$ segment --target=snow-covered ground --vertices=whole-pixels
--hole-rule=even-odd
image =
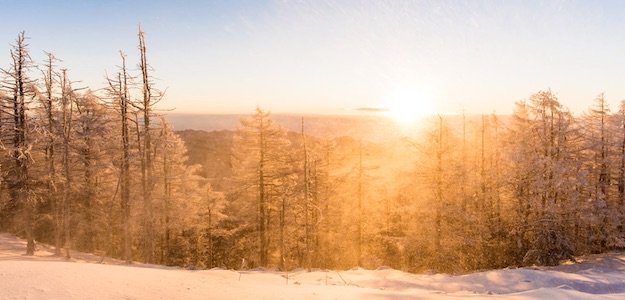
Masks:
[[[308,272],[301,270],[292,271],[288,275],[282,272],[266,271],[204,270],[185,270],[145,264],[122,265],[119,261],[108,259],[102,264],[98,264],[99,257],[82,253],[73,253],[73,259],[69,262],[52,255],[50,247],[39,245],[35,256],[23,256],[26,242],[8,234],[0,233],[0,299],[267,299],[521,299],[625,299],[625,252],[585,257],[583,263],[567,265],[551,268],[526,268],[490,271],[458,276],[442,274],[430,275],[417,275],[386,268],[377,270],[319,271]]]

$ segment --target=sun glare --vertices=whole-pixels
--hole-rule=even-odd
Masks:
[[[388,112],[392,118],[401,123],[410,123],[427,114],[431,113],[428,104],[422,95],[413,90],[400,90],[394,94],[387,104]]]

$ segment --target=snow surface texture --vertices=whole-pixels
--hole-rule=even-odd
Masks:
[[[295,270],[288,273],[274,271],[190,270],[143,264],[124,265],[121,261],[106,259],[103,264],[98,264],[100,256],[74,252],[71,262],[52,255],[52,249],[44,245],[39,245],[35,256],[24,256],[26,242],[8,234],[0,233],[0,299],[268,299],[502,299],[625,299],[625,253],[615,253],[584,257],[582,263],[549,268],[525,268],[489,271],[459,276],[453,276],[444,274],[424,275],[411,274],[387,268],[372,270],[357,269],[346,271],[315,271]]]

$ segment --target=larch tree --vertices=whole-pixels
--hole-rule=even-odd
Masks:
[[[34,230],[35,222],[35,213],[37,202],[37,196],[32,185],[34,179],[28,174],[32,163],[30,151],[32,147],[29,137],[30,132],[28,122],[30,117],[27,113],[29,98],[33,93],[32,87],[33,83],[28,74],[32,66],[32,61],[29,55],[29,51],[25,33],[21,32],[16,39],[16,43],[10,53],[12,61],[10,69],[1,70],[9,78],[3,84],[3,88],[7,90],[10,96],[4,108],[10,110],[2,112],[10,116],[8,129],[3,132],[10,137],[10,143],[7,149],[11,160],[7,178],[10,200],[8,207],[11,217],[16,219],[21,232],[25,234],[27,241],[26,255],[33,255],[35,250]]]
[[[223,265],[219,258],[220,256],[218,249],[221,240],[223,240],[227,235],[227,233],[220,224],[228,217],[223,213],[226,204],[223,193],[214,191],[209,183],[205,183],[204,205],[200,206],[205,209],[199,214],[203,218],[205,226],[203,233],[199,237],[204,239],[206,243],[197,243],[201,245],[205,244],[203,262],[203,266],[211,268]]]
[[[587,214],[579,220],[584,222],[579,231],[586,234],[577,237],[586,240],[582,243],[589,247],[589,252],[599,252],[623,245],[623,241],[618,231],[620,224],[620,212],[616,196],[613,187],[613,179],[617,177],[615,166],[619,165],[616,159],[616,143],[611,142],[617,131],[612,120],[609,107],[603,93],[601,93],[595,98],[594,103],[586,114],[581,118],[583,133],[583,144],[584,162],[581,171],[589,175],[582,190],[585,197],[590,200],[585,206],[586,210],[593,214]]]
[[[47,60],[45,63],[43,72],[44,86],[43,92],[39,97],[43,111],[41,112],[40,117],[43,122],[42,127],[46,142],[45,147],[46,172],[47,190],[46,197],[51,209],[54,237],[55,255],[61,256],[61,245],[62,225],[60,209],[61,209],[57,192],[57,179],[55,151],[57,142],[56,117],[58,98],[55,92],[56,86],[59,82],[59,75],[55,69],[55,63],[59,61],[53,54],[46,52]]]
[[[516,241],[517,248],[515,252],[515,257],[523,257],[529,248],[530,240],[528,233],[529,229],[531,209],[530,194],[530,185],[532,182],[531,174],[534,167],[535,160],[528,160],[534,153],[529,144],[532,143],[530,127],[531,122],[528,104],[524,101],[516,102],[514,112],[506,135],[508,142],[506,150],[507,160],[510,162],[512,175],[509,180],[509,184],[513,190],[513,198],[516,202],[515,217],[516,222],[511,230]]]
[[[495,113],[488,116],[482,116],[481,137],[481,164],[484,165],[481,178],[481,183],[485,188],[486,195],[489,205],[486,218],[487,226],[487,230],[485,238],[486,247],[484,255],[484,264],[479,268],[493,268],[511,265],[508,255],[511,251],[513,243],[509,238],[507,229],[509,225],[505,217],[509,215],[509,203],[506,196],[505,179],[502,175],[506,169],[506,163],[502,155],[503,141],[501,137],[501,131],[503,131],[503,124]]]
[[[427,133],[422,145],[418,145],[420,154],[414,180],[417,181],[423,181],[429,193],[422,194],[427,200],[432,208],[431,215],[431,226],[428,231],[431,244],[427,258],[430,262],[430,264],[439,268],[444,267],[444,261],[445,251],[450,250],[445,248],[445,241],[447,240],[445,227],[448,221],[446,210],[451,203],[450,194],[452,192],[450,178],[452,174],[450,168],[451,164],[452,152],[456,144],[455,137],[450,128],[446,119],[439,115],[434,125]]]
[[[108,85],[108,95],[112,98],[118,114],[119,115],[121,148],[119,168],[120,169],[119,178],[119,184],[123,234],[123,257],[126,263],[131,263],[132,259],[131,248],[132,250],[132,232],[130,219],[131,213],[130,192],[131,188],[130,171],[131,158],[130,155],[130,130],[129,128],[131,108],[129,96],[129,83],[130,77],[127,71],[126,64],[126,57],[124,53],[120,51],[120,55],[122,60],[122,64],[116,78],[107,77]]]
[[[553,265],[561,260],[570,258],[574,253],[574,241],[572,231],[575,209],[579,204],[580,199],[575,167],[579,160],[575,142],[577,135],[571,114],[565,110],[551,91],[541,91],[531,95],[529,103],[518,103],[514,116],[515,122],[510,131],[511,159],[516,166],[511,177],[516,190],[516,195],[519,205],[519,245],[526,246],[523,262],[547,265]]]
[[[66,250],[65,255],[66,260],[70,258],[71,238],[71,228],[72,204],[73,184],[72,164],[73,166],[71,144],[73,137],[73,131],[74,91],[68,78],[66,69],[63,69],[61,79],[61,104],[62,122],[61,126],[62,132],[62,154],[63,176],[64,181],[62,201],[63,205],[62,209],[65,245]]]
[[[615,116],[615,122],[618,129],[617,134],[618,140],[616,141],[617,153],[617,159],[616,163],[618,167],[617,174],[617,203],[622,215],[621,222],[625,222],[625,99],[620,103],[618,112]],[[620,233],[623,234],[625,233],[625,226],[620,226]]]
[[[409,243],[415,256],[420,260],[419,264],[440,270],[449,270],[458,266],[453,266],[449,258],[453,251],[450,226],[452,218],[450,214],[457,206],[453,196],[462,189],[454,189],[455,176],[454,154],[460,142],[450,126],[451,122],[442,116],[437,116],[431,125],[427,128],[423,138],[411,144],[416,150],[416,156],[414,168],[409,174],[407,181],[402,197],[412,197],[415,202],[414,218],[412,220],[415,234]]]
[[[160,129],[153,136],[152,145],[154,154],[153,161],[155,168],[152,175],[158,183],[152,194],[154,198],[152,202],[153,208],[155,244],[155,261],[162,264],[183,266],[196,265],[203,265],[203,255],[204,249],[199,249],[205,245],[202,240],[203,219],[200,212],[205,206],[204,180],[195,175],[199,166],[195,165],[187,165],[187,151],[181,139],[173,132],[171,127],[164,117],[158,117]],[[217,208],[211,207],[216,217]]]
[[[311,180],[310,176],[311,170],[310,166],[309,151],[306,139],[304,118],[302,116],[301,123],[301,130],[303,157],[303,183],[304,187],[303,192],[304,196],[303,199],[304,203],[303,207],[304,221],[304,238],[305,242],[304,259],[304,263],[307,269],[310,269],[311,265],[311,245],[312,239],[311,232],[313,229],[311,225],[310,207],[311,205]],[[283,207],[282,211],[284,211]]]
[[[139,41],[140,61],[139,66],[141,73],[142,99],[135,105],[141,114],[142,132],[141,163],[143,206],[143,216],[142,216],[144,235],[143,237],[145,246],[144,251],[144,255],[146,262],[150,263],[154,261],[154,241],[156,237],[153,230],[155,219],[152,206],[153,198],[152,193],[155,184],[153,176],[154,170],[151,120],[155,116],[153,115],[154,105],[162,98],[162,94],[154,90],[151,76],[149,75],[150,67],[147,60],[147,49],[145,41],[145,34],[139,26]]]
[[[76,244],[86,251],[92,252],[104,245],[103,241],[104,209],[102,199],[108,186],[102,183],[111,177],[111,167],[112,161],[110,153],[106,153],[107,144],[115,145],[118,138],[112,127],[112,112],[105,107],[101,99],[89,90],[82,94],[75,94],[73,100],[75,104],[74,139],[73,144],[77,153],[77,167],[80,172],[76,179],[79,188],[77,200],[75,204],[76,210],[82,212],[76,216],[77,227],[75,240]]]
[[[257,210],[254,217],[258,220],[256,225],[258,252],[258,265],[263,266],[268,266],[270,253],[270,232],[272,225],[271,220],[276,207],[275,203],[278,196],[284,193],[282,186],[285,164],[285,151],[290,142],[286,138],[286,131],[274,123],[269,112],[264,111],[258,107],[250,119],[241,119],[241,128],[237,129],[235,137],[235,159],[241,163],[237,168],[242,180],[242,189],[254,192]]]
[[[332,163],[331,159],[333,146],[332,139],[325,138],[316,143],[313,179],[314,185],[312,186],[314,202],[316,206],[314,208],[316,213],[314,220],[316,225],[315,232],[315,265],[322,268],[327,267],[331,262],[329,248],[331,241],[330,237],[332,228],[331,219],[336,220],[335,214],[330,213],[331,209],[332,189],[331,171]]]

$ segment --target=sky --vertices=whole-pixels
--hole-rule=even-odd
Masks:
[[[0,68],[9,67],[9,51],[19,32],[26,31],[33,60],[42,64],[45,50],[63,60],[58,67],[67,68],[71,79],[82,81],[76,84],[96,90],[105,87],[105,74],[115,74],[120,63],[119,50],[125,52],[135,73],[139,55],[137,32],[140,23],[145,32],[149,60],[157,89],[166,90],[166,96],[158,107],[182,113],[249,113],[258,106],[275,113],[348,113],[360,108],[387,108],[397,101],[412,102],[410,109],[426,113],[512,113],[515,101],[527,99],[535,92],[549,89],[557,95],[561,103],[577,114],[587,111],[598,94],[604,92],[613,112],[625,97],[625,1],[382,1],[321,0],[307,1],[278,0],[274,1],[173,1],[96,1],[28,1],[0,0]]]

